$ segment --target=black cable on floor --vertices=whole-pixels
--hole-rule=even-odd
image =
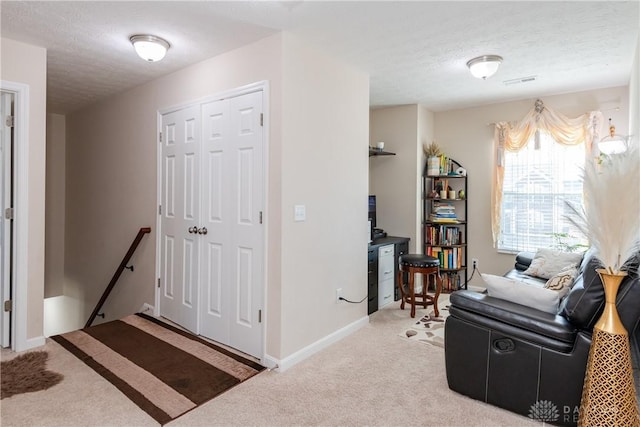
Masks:
[[[476,269],[481,276],[482,274],[476,266],[474,266],[472,271],[472,275],[466,280],[464,284],[463,283],[459,289],[466,289],[468,288],[467,284],[468,286],[469,281],[471,281],[475,274],[476,271]]]
[[[361,303],[367,299],[367,296],[365,296],[362,300],[358,301],[351,301],[346,299],[342,297],[337,298],[341,301],[343,301],[354,304],[357,304]]]
[[[472,274],[461,287],[460,289],[464,289],[466,288],[469,281],[474,277],[476,270],[477,270],[480,275],[482,274],[477,267],[474,266],[473,269]],[[348,300],[342,297],[337,298],[340,301],[344,301],[348,303],[357,304],[364,302],[367,298],[366,295],[364,298],[359,301],[354,301]]]

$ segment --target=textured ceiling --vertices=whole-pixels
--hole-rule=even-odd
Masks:
[[[109,96],[282,30],[289,31],[306,39],[308,43],[367,72],[371,80],[371,105],[375,107],[419,103],[436,112],[504,101],[628,84],[640,25],[640,1],[498,2],[369,1],[349,2],[284,1],[188,2],[182,1],[40,2],[3,0],[0,4],[1,36],[47,48],[48,68],[48,107],[50,112],[67,113]],[[165,59],[158,63],[145,63],[135,55],[128,39],[135,33],[150,33],[168,39],[172,46]],[[505,58],[496,76],[484,81],[472,78],[465,65],[469,59],[484,54],[499,54]],[[536,75],[536,81],[509,85],[503,82]]]

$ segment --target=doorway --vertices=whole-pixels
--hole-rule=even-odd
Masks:
[[[0,290],[12,299],[2,301],[0,308],[2,312],[2,334],[8,328],[9,332],[6,336],[10,343],[11,349],[15,351],[21,351],[44,345],[45,340],[43,335],[27,338],[27,333],[29,297],[29,286],[27,281],[29,274],[28,252],[29,240],[29,215],[30,211],[29,160],[30,140],[28,136],[29,122],[29,85],[4,80],[0,80],[0,93],[7,93],[11,95],[13,100],[12,106],[13,118],[12,129],[13,149],[10,157],[12,161],[11,182],[11,189],[13,197],[9,223],[11,228],[11,243],[8,247],[2,242],[4,250],[10,253],[11,282],[7,284],[4,280]],[[2,225],[7,225],[6,220],[8,206],[3,206],[4,210],[0,215],[3,219]],[[3,186],[6,186],[7,169],[2,165]],[[6,318],[11,319],[5,323]]]
[[[265,245],[264,216],[266,188],[264,113],[264,89],[240,90],[224,98],[216,97],[161,113],[160,187],[159,275],[158,302],[160,314],[193,332],[261,359],[264,353]]]

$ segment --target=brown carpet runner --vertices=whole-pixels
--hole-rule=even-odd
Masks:
[[[51,337],[110,382],[135,403],[161,424],[165,424],[260,372],[265,368],[258,364],[146,315],[138,314],[81,330]]]

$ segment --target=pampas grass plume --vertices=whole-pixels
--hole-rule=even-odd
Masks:
[[[592,247],[596,250],[595,256],[612,272],[618,273],[625,262],[640,250],[640,151],[637,144],[632,143],[626,152],[602,157],[601,162],[597,159],[588,160],[583,171],[583,190],[586,204],[582,209],[570,206],[575,215],[568,218],[588,237]]]

